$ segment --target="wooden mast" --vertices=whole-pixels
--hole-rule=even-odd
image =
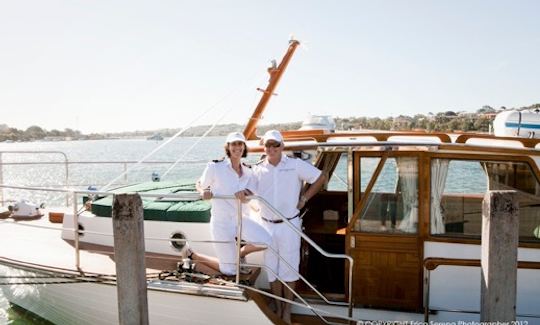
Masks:
[[[280,64],[276,68],[275,63],[272,67],[268,68],[268,73],[271,75],[266,89],[257,89],[263,92],[263,94],[259,102],[247,124],[243,133],[247,140],[252,140],[257,138],[255,133],[258,122],[270,98],[274,93],[274,91],[290,60],[300,42],[296,40],[291,40],[289,43],[289,47]]]

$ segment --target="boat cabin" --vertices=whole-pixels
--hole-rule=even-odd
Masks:
[[[516,190],[519,200],[519,231],[520,259],[536,261],[540,258],[540,173],[537,164],[540,159],[540,152],[526,148],[535,145],[539,140],[513,138],[513,149],[492,146],[495,144],[508,144],[509,139],[498,139],[487,136],[474,137],[469,135],[452,138],[446,134],[411,133],[329,134],[310,135],[310,142],[299,131],[287,140],[285,149],[291,155],[310,161],[327,175],[329,180],[324,189],[307,203],[303,220],[303,231],[327,252],[350,255],[354,260],[351,297],[354,307],[369,307],[418,312],[424,308],[424,291],[431,285],[431,299],[441,311],[460,310],[461,306],[477,306],[476,297],[459,296],[452,293],[461,288],[466,291],[470,279],[464,278],[459,265],[439,269],[445,272],[440,278],[432,277],[431,283],[424,284],[425,264],[428,258],[479,259],[482,227],[482,202],[487,190]],[[302,245],[300,273],[316,288],[328,297],[344,301],[348,300],[348,263],[344,260],[328,259],[308,245]],[[522,302],[517,312],[534,314],[534,306],[530,299]],[[453,283],[454,289],[447,291],[448,280]],[[309,295],[310,288],[304,286],[302,292]],[[475,145],[464,142],[485,141]],[[479,280],[472,284],[479,287]]]

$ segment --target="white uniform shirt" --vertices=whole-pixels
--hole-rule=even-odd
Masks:
[[[233,168],[232,168],[230,159],[227,158],[222,161],[214,162],[209,162],[202,175],[199,180],[200,185],[203,189],[209,187],[213,195],[233,195],[237,192],[245,189],[252,174],[251,168],[248,167],[242,164],[242,176],[239,176]],[[211,202],[211,211],[212,217],[215,221],[215,218],[236,218],[238,214],[236,200],[212,199]],[[242,210],[248,211],[247,207]]]
[[[299,213],[297,206],[299,199],[299,195],[304,181],[311,184],[315,182],[321,174],[321,171],[312,165],[300,159],[295,158],[291,158],[283,154],[281,159],[277,166],[273,166],[266,159],[252,167],[252,171],[253,175],[248,184],[248,189],[266,200],[282,214],[285,218],[291,218]],[[276,215],[261,202],[261,216],[270,220],[278,220],[281,218]]]

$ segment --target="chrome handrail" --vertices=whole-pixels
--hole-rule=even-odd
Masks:
[[[257,195],[252,195],[251,197],[261,202],[268,208],[294,231],[298,235],[314,248],[321,254],[326,257],[330,258],[334,258],[347,259],[349,262],[349,270],[348,293],[348,301],[349,317],[353,316],[352,315],[352,287],[353,271],[354,261],[352,257],[348,255],[344,254],[340,254],[328,253],[304,233],[293,225],[293,224],[265,199]],[[310,287],[313,290],[328,304],[336,304],[335,302],[331,302],[324,297],[321,293],[308,282],[306,282]]]

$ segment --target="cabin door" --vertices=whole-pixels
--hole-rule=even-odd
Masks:
[[[352,168],[354,185],[352,194],[353,204],[353,212],[347,229],[346,246],[347,252],[354,260],[352,297],[355,305],[408,310],[419,310],[422,304],[422,292],[421,288],[422,274],[422,246],[419,236],[418,225],[420,207],[419,200],[419,156],[414,153],[395,152],[390,153],[356,152],[353,155]]]

